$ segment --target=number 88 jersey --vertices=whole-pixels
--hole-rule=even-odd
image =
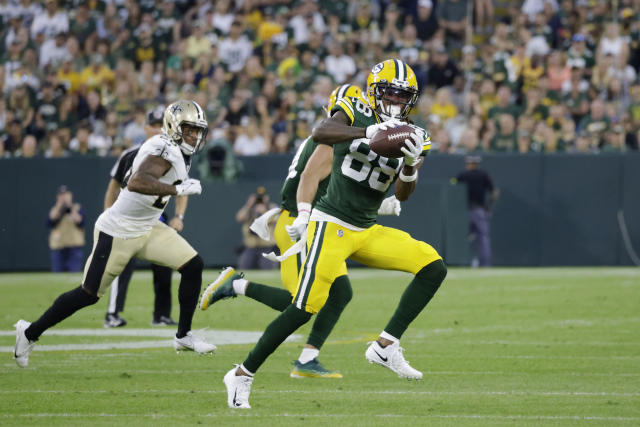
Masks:
[[[378,210],[391,184],[401,169],[401,159],[382,157],[371,150],[368,144],[369,140],[365,138],[358,138],[349,142],[333,145],[334,152],[331,177],[326,194],[320,199],[315,208],[319,211],[319,215],[326,214],[339,220],[354,229],[362,229],[367,228],[375,224]],[[346,114],[352,127],[364,127],[380,122],[367,102],[359,98],[351,97],[345,97],[338,101],[331,111],[331,115],[339,110]]]

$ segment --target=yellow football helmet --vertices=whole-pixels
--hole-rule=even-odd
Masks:
[[[163,132],[168,135],[171,141],[178,146],[185,155],[193,155],[201,148],[208,132],[208,125],[205,114],[201,107],[194,101],[184,99],[175,102],[168,106],[165,110],[163,118]],[[196,145],[192,146],[183,140],[182,126],[185,124],[199,128]]]
[[[356,97],[360,98],[362,94],[362,90],[358,86],[349,84],[345,84],[335,88],[331,94],[329,98],[327,110],[328,116],[335,105],[338,100],[344,97]]]
[[[371,106],[376,112],[380,116],[385,120],[392,118],[405,119],[416,104],[418,99],[419,93],[417,81],[414,71],[408,65],[402,61],[397,59],[389,59],[375,65],[372,70],[367,79],[367,98]]]

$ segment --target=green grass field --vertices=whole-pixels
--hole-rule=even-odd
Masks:
[[[154,331],[170,333],[171,328],[150,328],[153,295],[149,272],[135,272],[124,315],[130,324],[116,332],[131,331],[131,336],[99,336],[83,328],[101,331],[107,300],[81,311],[42,336],[26,369],[18,368],[10,356],[15,339],[12,326],[19,318],[34,321],[58,294],[78,285],[79,274],[0,274],[0,346],[4,355],[0,361],[0,425],[66,426],[71,425],[300,425],[447,425],[451,426],[504,425],[640,425],[640,270],[631,268],[473,269],[451,269],[442,289],[401,340],[408,361],[426,374],[421,382],[402,381],[389,370],[365,362],[366,343],[383,329],[410,278],[409,274],[360,269],[350,272],[355,294],[320,356],[326,366],[342,371],[344,379],[293,379],[288,376],[311,325],[299,330],[300,340],[283,344],[256,375],[251,397],[252,410],[228,410],[222,376],[232,365],[243,361],[252,344],[220,345],[214,357],[174,353],[168,337],[153,336]],[[193,329],[210,328],[204,333],[213,338],[232,335],[214,331],[262,331],[277,314],[254,301],[243,297],[218,303],[206,312],[196,312]],[[278,285],[278,272],[248,272],[249,279]],[[177,279],[174,275],[174,318],[178,318]],[[112,344],[116,349],[91,349],[95,344]],[[216,271],[205,272],[205,284],[216,276]],[[152,348],[126,348],[147,343]],[[64,335],[73,329],[77,335]]]

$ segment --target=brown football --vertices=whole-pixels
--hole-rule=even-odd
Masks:
[[[404,156],[404,153],[402,153],[401,148],[405,146],[405,139],[410,138],[410,134],[414,132],[414,128],[408,125],[401,125],[397,127],[378,131],[370,141],[369,147],[376,153],[381,156],[389,158],[398,158]]]

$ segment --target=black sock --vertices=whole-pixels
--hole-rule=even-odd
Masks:
[[[251,351],[242,365],[254,374],[264,362],[289,335],[294,332],[301,326],[305,324],[310,318],[312,314],[299,309],[291,304],[268,326],[256,345]]]
[[[329,295],[325,304],[320,310],[317,315],[307,342],[307,344],[311,345],[318,349],[320,349],[333,329],[344,309],[351,299],[353,294],[351,286],[347,275],[335,279],[330,289]]]
[[[288,291],[284,289],[260,284],[252,282],[248,282],[244,295],[264,304],[280,312],[284,311],[292,302],[292,296]]]
[[[395,338],[399,339],[406,330],[411,322],[413,321],[429,302],[446,276],[447,270],[443,260],[438,260],[433,262],[421,269],[407,287],[402,296],[399,304],[394,314],[387,325],[384,330]]]
[[[80,286],[70,291],[61,294],[39,319],[32,323],[25,331],[25,336],[31,341],[36,341],[42,334],[46,330],[70,316],[78,310],[87,306],[94,304],[98,301],[98,297],[89,294]]]
[[[192,320],[198,300],[202,283],[202,273],[204,265],[201,257],[197,255],[186,264],[178,271],[182,274],[178,292],[178,296],[180,308],[180,312],[177,332],[176,337],[181,338],[185,336],[191,329]]]

